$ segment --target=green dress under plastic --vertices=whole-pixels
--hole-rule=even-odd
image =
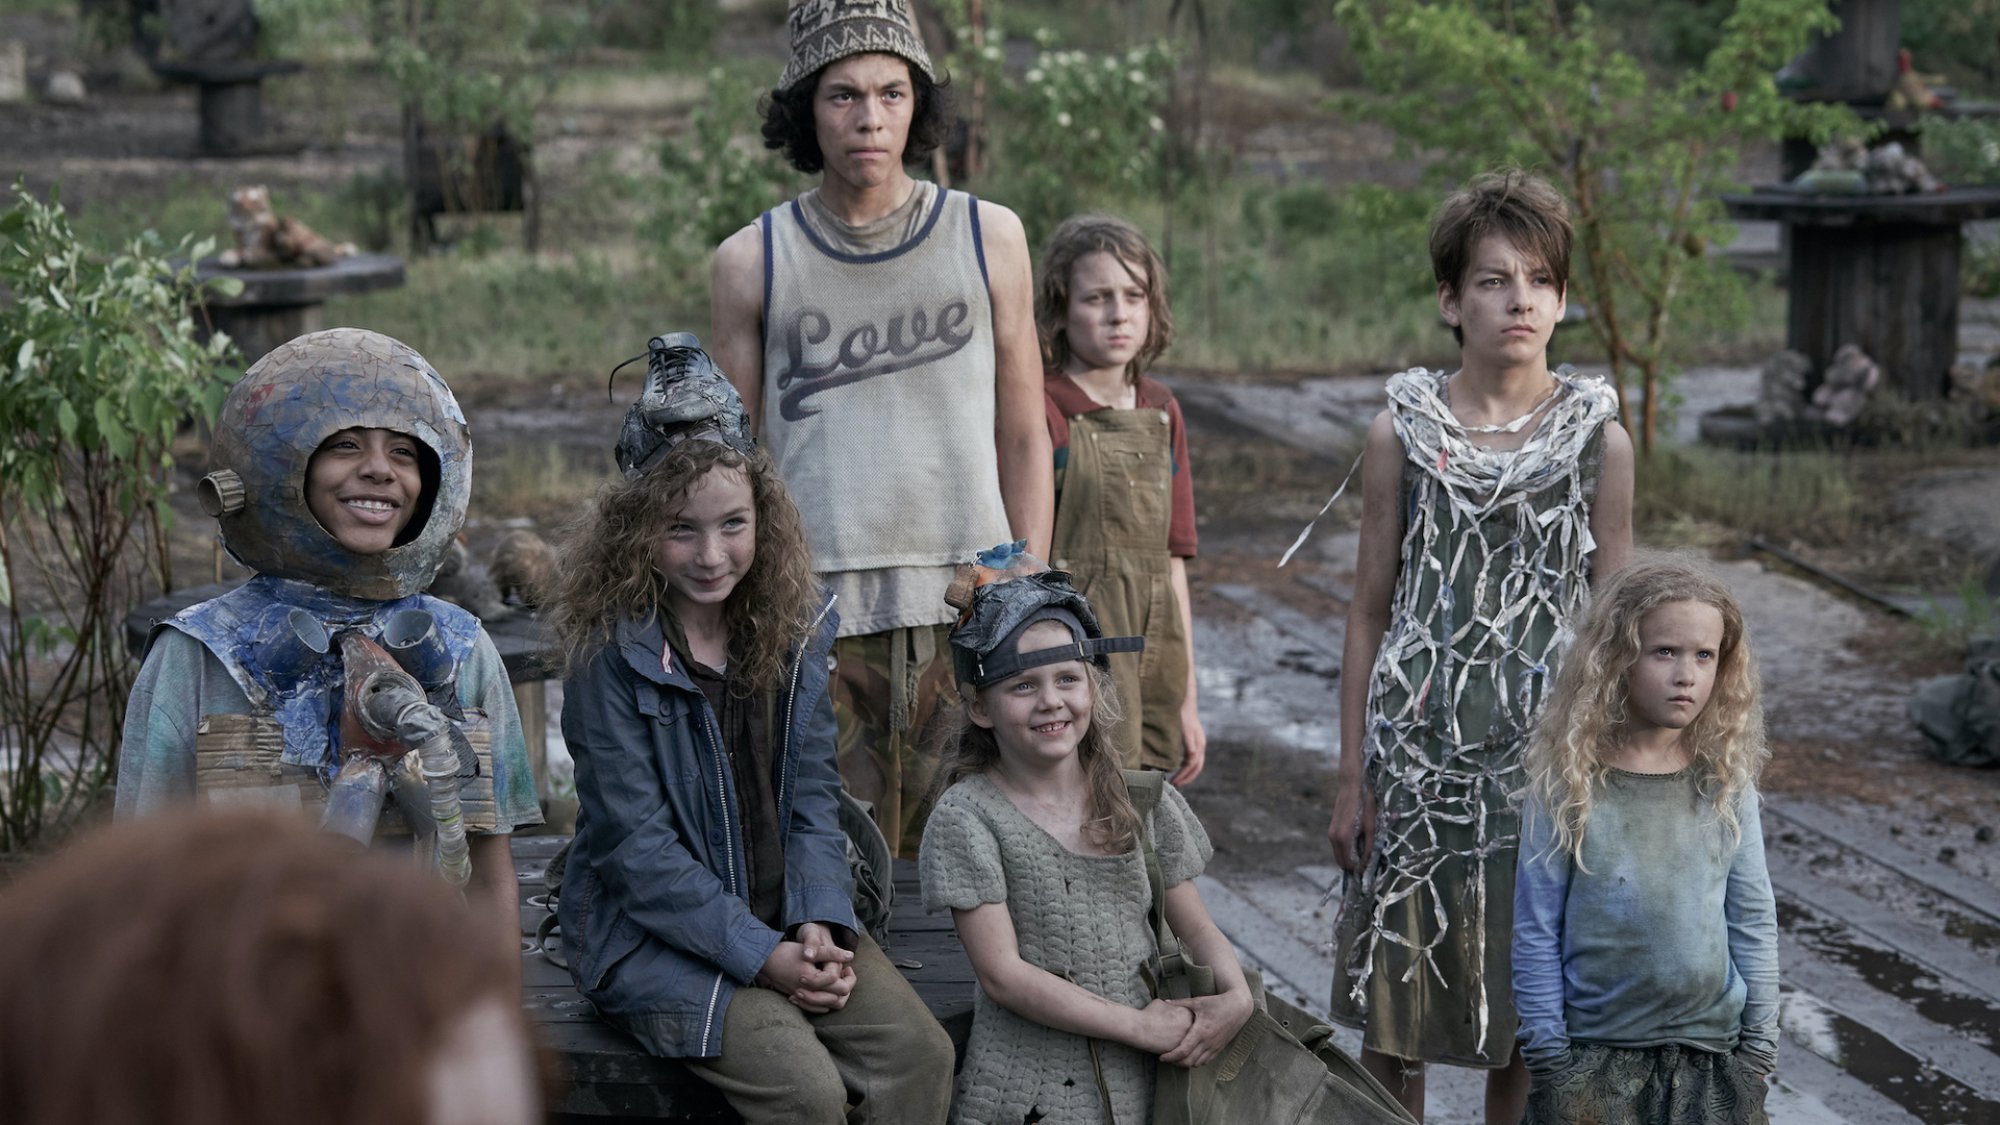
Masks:
[[[1337,1022],[1364,1029],[1364,1047],[1399,1058],[1484,1068],[1504,1067],[1512,1056],[1517,1022],[1512,1003],[1510,949],[1518,816],[1509,802],[1521,783],[1520,754],[1589,595],[1590,510],[1601,465],[1603,423],[1616,415],[1616,396],[1602,380],[1559,372],[1555,396],[1521,448],[1501,451],[1476,443],[1445,404],[1445,373],[1415,369],[1392,377],[1387,388],[1397,434],[1404,449],[1401,495],[1402,550],[1388,628],[1370,676],[1363,753],[1377,814],[1375,845],[1360,875],[1347,878],[1335,932],[1336,962],[1330,1012]]]

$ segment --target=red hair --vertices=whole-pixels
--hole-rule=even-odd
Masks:
[[[430,1064],[456,1021],[479,1003],[498,996],[518,1019],[519,1007],[504,949],[477,923],[460,895],[395,856],[360,851],[290,815],[191,810],[111,827],[42,863],[0,899],[0,1121],[24,1125],[424,1125]]]

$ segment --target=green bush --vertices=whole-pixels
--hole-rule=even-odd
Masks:
[[[2000,122],[1976,118],[1952,119],[1934,116],[1925,118],[1921,124],[1922,157],[1925,163],[1947,186],[1960,187],[2000,185]]]
[[[691,111],[684,134],[664,141],[657,150],[658,179],[654,187],[653,207],[641,230],[669,275],[686,278],[699,270],[704,291],[706,287],[705,263],[719,242],[803,188],[804,180],[779,153],[762,146],[758,97],[769,89],[768,75],[761,82],[746,65],[710,69],[706,97]]]
[[[1039,247],[1062,219],[1114,199],[1164,191],[1166,131],[1163,115],[1177,64],[1175,50],[1165,40],[1105,53],[1055,49],[1045,33],[1038,53],[1018,79],[1004,72],[1000,48],[990,45],[983,55],[958,62],[954,70],[981,68],[991,91],[993,151],[988,174],[977,187],[981,193],[1003,201],[1022,218],[1032,247]]]
[[[184,240],[170,249],[150,231],[108,255],[78,240],[59,201],[40,201],[16,183],[14,205],[0,216],[0,286],[10,298],[0,310],[0,530],[0,605],[6,624],[0,647],[0,850],[28,849],[55,837],[93,804],[115,767],[130,672],[123,618],[138,599],[171,587],[166,534],[171,441],[184,418],[212,418],[234,377],[234,348],[225,335],[199,344],[187,304],[199,294],[190,269],[170,267],[167,258],[194,259],[213,247]]]

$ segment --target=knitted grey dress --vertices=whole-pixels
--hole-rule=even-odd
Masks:
[[[1023,959],[1107,999],[1139,1009],[1151,1000],[1140,971],[1156,951],[1147,916],[1152,894],[1140,850],[1112,857],[1071,853],[1023,813],[982,774],[957,783],[942,795],[926,826],[919,860],[926,909],[969,909],[983,903],[1006,902]],[[954,1097],[951,1121],[984,1125],[1042,1119],[1052,1125],[1101,1125],[1104,1117],[1085,1038],[1022,1018],[980,993],[976,993],[973,1028]],[[1199,875],[1212,853],[1211,843],[1182,796],[1170,784],[1152,817],[1152,832],[1167,887]],[[1144,1125],[1150,1118],[1155,1057],[1130,1047],[1101,1040],[1103,1066],[1118,1125]]]

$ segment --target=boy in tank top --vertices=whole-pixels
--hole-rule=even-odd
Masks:
[[[801,510],[817,572],[841,601],[833,691],[843,783],[871,804],[896,854],[914,856],[937,755],[928,735],[940,705],[953,706],[944,597],[954,562],[995,541],[1022,537],[1031,551],[1046,552],[1053,518],[1052,480],[1025,233],[1007,208],[913,179],[903,165],[933,152],[950,125],[948,107],[905,0],[806,0],[790,12],[792,55],[765,108],[764,137],[802,172],[820,174],[820,185],[727,238],[713,257],[713,356],[728,373]]]

